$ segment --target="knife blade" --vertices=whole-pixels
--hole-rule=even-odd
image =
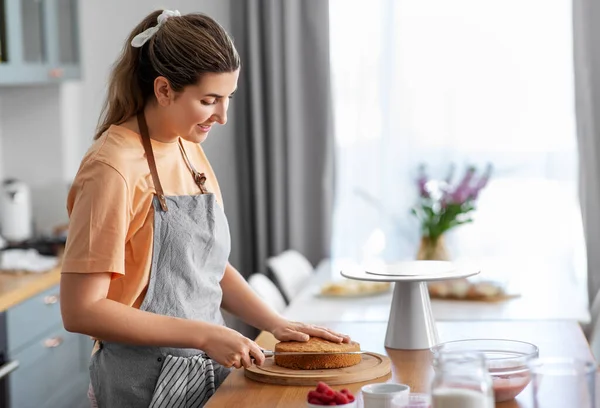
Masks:
[[[364,351],[332,352],[278,352],[270,350],[263,350],[262,351],[266,358],[277,356],[300,356],[323,355],[344,355],[348,354],[353,355],[367,353]]]

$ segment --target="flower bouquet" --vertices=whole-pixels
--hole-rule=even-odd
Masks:
[[[472,222],[471,214],[476,208],[476,203],[480,193],[488,183],[492,172],[492,166],[488,164],[484,171],[479,175],[476,167],[469,166],[460,180],[454,184],[452,182],[454,170],[454,166],[452,166],[445,180],[429,179],[425,165],[420,165],[418,177],[416,181],[419,193],[418,202],[411,208],[411,212],[419,221],[421,229],[421,242],[417,256],[417,260],[448,260],[449,256],[444,241],[444,234],[457,226]]]

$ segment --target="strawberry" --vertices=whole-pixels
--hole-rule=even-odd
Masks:
[[[332,406],[333,405],[334,406],[338,405],[333,401],[328,404],[328,405]]]
[[[339,392],[335,394],[335,402],[339,405],[348,404],[349,402],[349,401],[348,397],[344,394],[340,392]]]
[[[332,390],[330,389],[323,393],[322,392],[320,398],[324,403],[328,403],[334,401],[335,399],[335,392]]]
[[[309,400],[308,398],[308,403],[315,405],[324,405],[324,403],[319,399],[314,398],[310,398]]]
[[[347,394],[348,402],[350,403],[355,401],[355,397],[351,394],[349,394],[348,396]]]
[[[307,397],[310,401],[310,399],[316,399],[320,400],[322,394],[317,391],[313,390],[311,392],[310,390]]]
[[[318,382],[316,390],[321,393],[324,393],[325,390],[331,390],[330,386],[323,382]]]
[[[346,388],[345,388],[340,391],[340,392],[344,394],[351,394],[349,390]]]

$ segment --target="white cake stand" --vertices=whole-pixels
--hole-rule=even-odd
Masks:
[[[433,317],[427,283],[429,281],[464,278],[478,274],[479,270],[458,268],[450,262],[440,261],[410,261],[368,268],[349,268],[341,271],[341,275],[347,278],[362,281],[395,282],[395,285],[385,340],[385,346],[392,349],[415,350],[428,349],[438,344],[439,340],[435,321]]]

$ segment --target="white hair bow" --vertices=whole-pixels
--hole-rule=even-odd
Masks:
[[[173,11],[169,10],[165,10],[157,17],[157,26],[151,27],[139,34],[134,37],[131,42],[131,45],[136,48],[142,47],[159,29],[169,17],[180,17],[181,15],[179,11],[175,10]]]

